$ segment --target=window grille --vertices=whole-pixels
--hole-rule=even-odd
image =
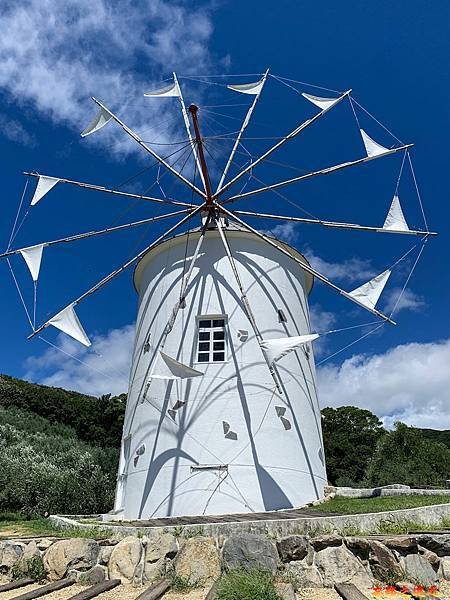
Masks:
[[[197,362],[202,363],[221,362],[225,362],[226,358],[226,316],[202,316],[198,318],[198,334],[197,357]]]

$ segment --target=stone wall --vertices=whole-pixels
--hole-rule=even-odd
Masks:
[[[216,539],[200,536],[185,538],[163,533],[149,537],[128,536],[120,540],[110,538],[97,540],[87,538],[14,540],[0,542],[0,570],[4,573],[20,570],[25,575],[33,557],[41,558],[49,579],[53,581],[69,576],[89,585],[110,578],[119,578],[123,583],[138,585],[151,582],[165,575],[175,574],[196,585],[210,586],[219,576],[222,570],[240,567],[265,569],[290,582],[296,587],[330,587],[336,583],[351,582],[362,588],[371,587],[375,582],[390,583],[405,580],[426,586],[434,584],[441,578],[450,579],[450,532],[443,534],[420,534],[413,536],[343,537],[336,535],[309,536],[292,535],[276,539],[245,533]]]
[[[330,497],[363,498],[376,497],[411,496],[409,495],[432,496],[449,496],[450,500],[450,489],[431,489],[411,488],[410,486],[401,484],[393,484],[384,486],[372,488],[360,488],[342,487],[328,486],[324,489],[329,498]]]

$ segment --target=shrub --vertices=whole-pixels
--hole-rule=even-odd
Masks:
[[[217,600],[281,600],[275,588],[272,575],[268,572],[257,570],[245,570],[237,569],[223,575],[218,584],[217,595]]]

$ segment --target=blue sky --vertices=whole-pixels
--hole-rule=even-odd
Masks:
[[[0,223],[0,239],[6,248],[28,170],[114,187],[132,178],[122,189],[144,191],[155,181],[155,169],[149,169],[149,158],[113,124],[84,141],[78,135],[96,111],[89,96],[97,96],[147,139],[169,144],[184,138],[174,100],[150,100],[141,95],[176,70],[182,76],[262,73],[268,66],[273,74],[341,91],[353,88],[353,96],[403,141],[415,143],[412,156],[429,226],[441,235],[429,240],[397,312],[398,327],[388,326],[324,363],[318,371],[323,405],[355,404],[372,409],[390,424],[397,418],[416,425],[449,428],[450,369],[449,284],[445,265],[449,250],[448,163],[447,141],[450,134],[448,111],[449,4],[445,1],[396,3],[390,2],[219,2],[215,3],[147,1],[131,2],[28,0],[20,4],[7,2],[1,8],[5,34],[0,41],[0,133],[3,218]],[[124,391],[136,304],[129,271],[78,308],[78,313],[95,346],[88,353],[57,332],[46,330],[44,337],[85,363],[78,363],[39,340],[25,341],[30,329],[5,260],[0,265],[1,372],[96,394]],[[43,322],[104,275],[144,247],[164,229],[156,226],[45,250],[38,290],[37,322]],[[393,195],[402,157],[395,155],[281,191],[308,212],[325,219],[381,226]],[[390,265],[415,242],[411,237],[329,230],[307,225],[275,229],[343,288],[351,290]],[[59,185],[30,211],[14,243],[15,248],[162,213],[159,207]],[[343,102],[272,159],[309,171],[363,156],[363,148],[349,104]],[[312,105],[273,78],[268,80],[247,137],[276,137],[316,113]],[[180,78],[187,102],[197,101],[206,136],[236,129],[246,107],[216,107],[222,103],[248,103],[250,99],[216,86]],[[319,329],[346,327],[374,320],[370,316],[318,284],[310,299]],[[239,208],[302,216],[300,210],[270,193],[242,201]],[[405,165],[399,193],[410,226],[424,226],[411,177]],[[318,349],[319,362],[367,331],[358,329],[327,337]],[[389,305],[408,275],[412,261],[406,261],[394,272],[379,307]],[[11,261],[28,305],[33,297],[30,278],[19,256]],[[389,146],[395,141],[360,110],[361,125],[379,142]],[[294,176],[285,167],[269,164],[256,175],[267,183]],[[191,195],[167,176],[162,189],[190,202]],[[256,156],[271,144],[271,140],[249,140],[247,146]],[[228,146],[211,141],[210,151],[222,163]],[[294,83],[299,91],[328,95],[323,91]],[[250,221],[255,226],[269,230],[273,222]],[[35,184],[30,181],[24,204],[28,204]],[[180,146],[154,146],[167,154]],[[232,81],[252,81],[253,75]]]

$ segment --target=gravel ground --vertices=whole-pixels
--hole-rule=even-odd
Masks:
[[[128,585],[124,586],[119,586],[108,592],[103,593],[99,598],[102,600],[135,600],[144,589]],[[340,596],[332,589],[328,588],[305,588],[297,593],[297,600],[340,600]],[[164,600],[205,600],[208,590],[207,588],[194,590],[186,594],[173,592],[169,592],[164,596]],[[57,591],[45,597],[45,600],[67,600],[82,590],[87,589],[83,586],[75,584],[62,590]],[[21,594],[39,587],[36,583],[16,590],[0,593],[0,600],[11,600]],[[440,597],[450,599],[450,582],[442,582],[440,586]],[[362,590],[369,600],[372,599],[371,590]],[[0,577],[0,583],[6,582],[6,579]]]

